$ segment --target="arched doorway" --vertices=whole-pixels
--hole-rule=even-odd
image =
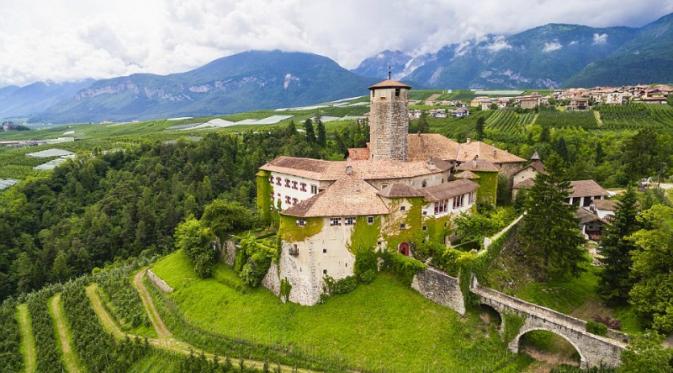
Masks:
[[[398,250],[401,254],[406,256],[410,256],[410,244],[406,242],[403,242],[398,245]]]
[[[520,334],[514,339],[518,341],[518,352],[526,354],[537,361],[537,365],[544,369],[556,367],[563,365],[577,367],[584,367],[586,363],[577,346],[565,336],[543,329],[530,329]]]
[[[479,311],[480,319],[486,324],[491,325],[496,329],[500,331],[504,331],[502,318],[500,314],[496,309],[489,305],[483,304],[479,304]]]

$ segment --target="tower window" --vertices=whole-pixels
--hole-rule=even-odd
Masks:
[[[401,89],[397,88],[395,90],[395,96],[398,97],[400,96],[400,90]]]
[[[402,205],[401,207],[400,205],[400,210],[403,211],[407,210],[406,209],[406,206]]]

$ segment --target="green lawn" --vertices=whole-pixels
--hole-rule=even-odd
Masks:
[[[185,255],[178,251],[157,262],[152,269],[177,290],[170,295],[186,318],[196,326],[214,332],[267,344],[279,344],[296,347],[311,354],[333,358],[342,357],[352,366],[392,371],[519,371],[529,364],[529,359],[509,353],[495,331],[481,322],[475,314],[462,318],[453,311],[430,302],[389,275],[381,274],[372,284],[360,286],[352,293],[331,298],[325,304],[309,307],[282,303],[266,289],[235,290],[239,283],[235,274],[224,265],[218,265],[213,279],[199,280],[192,270]]]

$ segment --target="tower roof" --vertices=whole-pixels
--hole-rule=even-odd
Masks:
[[[382,81],[373,85],[369,87],[370,90],[374,89],[385,88],[400,88],[411,89],[411,86],[410,86],[399,81],[391,80],[392,79],[389,79]]]
[[[541,160],[541,159],[537,151],[536,150],[532,156],[531,156],[530,160],[534,161],[535,160],[539,160],[537,161]]]

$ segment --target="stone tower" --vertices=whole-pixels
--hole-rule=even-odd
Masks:
[[[388,79],[369,87],[370,91],[370,112],[369,116],[370,134],[370,159],[377,160],[407,160],[407,139],[409,123],[408,110],[408,91],[412,88],[400,82]]]

